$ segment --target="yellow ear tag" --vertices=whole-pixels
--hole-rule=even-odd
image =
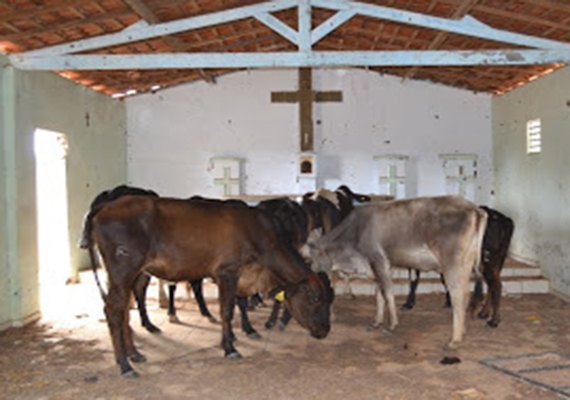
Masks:
[[[276,301],[283,302],[285,299],[285,293],[284,291],[280,291],[280,292],[276,294],[274,298],[275,298]]]

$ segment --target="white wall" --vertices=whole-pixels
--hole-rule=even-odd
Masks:
[[[570,68],[564,68],[504,95],[496,98],[492,101],[495,150],[494,162],[496,170],[496,207],[514,218],[515,228],[511,249],[514,256],[540,264],[554,289],[570,296],[570,110]],[[528,156],[526,152],[526,121],[540,117],[542,124],[542,153]]]
[[[155,189],[163,195],[188,196],[194,194],[211,195],[215,193],[211,177],[207,170],[209,158],[216,156],[232,156],[245,158],[245,194],[299,193],[297,181],[297,161],[299,153],[297,104],[270,103],[271,92],[297,90],[297,70],[263,70],[225,75],[214,85],[201,82],[136,97],[126,100],[128,120],[128,177],[131,184]],[[490,97],[432,84],[398,79],[359,69],[313,71],[313,85],[316,90],[342,90],[343,103],[319,103],[314,106],[315,134],[315,151],[317,155],[318,184],[323,185],[330,180],[345,183],[355,190],[378,194],[378,166],[372,157],[385,153],[403,153],[410,156],[412,188],[408,195],[433,195],[445,193],[445,182],[439,153],[476,153],[479,157],[479,186],[476,201],[489,204],[492,200],[492,190]]]
[[[8,61],[0,54],[0,117],[0,240],[0,311],[0,329],[11,326],[19,326],[37,317],[39,309],[38,288],[38,253],[36,203],[36,165],[34,151],[34,132],[38,127],[66,134],[69,146],[67,161],[68,215],[72,269],[79,267],[86,252],[76,248],[83,216],[93,198],[98,192],[126,181],[126,167],[125,108],[123,103],[51,73],[20,71],[4,64]],[[72,275],[73,271],[62,265],[55,267],[66,268],[65,274]]]

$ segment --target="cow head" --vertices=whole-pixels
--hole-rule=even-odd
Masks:
[[[311,273],[308,278],[295,285],[291,285],[285,289],[285,299],[287,306],[293,317],[300,325],[309,330],[310,335],[318,339],[322,339],[326,337],[330,330],[330,308],[334,298],[334,292],[328,277],[324,272]]]

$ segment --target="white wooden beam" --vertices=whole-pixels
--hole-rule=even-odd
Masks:
[[[313,45],[319,41],[327,35],[338,27],[343,24],[350,19],[356,14],[356,11],[352,9],[347,10],[339,11],[312,31],[311,36],[311,42]]]
[[[261,13],[259,14],[255,14],[254,17],[261,22],[271,29],[279,34],[288,40],[292,43],[296,45],[298,44],[298,33],[290,27],[272,15],[268,13]]]
[[[298,31],[299,41],[298,46],[300,51],[309,51],[311,48],[311,32],[312,28],[311,23],[311,7],[310,0],[298,0]]]
[[[566,48],[570,48],[570,44],[542,38],[496,29],[482,23],[474,18],[467,15],[459,20],[453,20],[416,13],[392,8],[346,0],[311,0],[312,6],[334,10],[353,10],[359,15],[392,21],[405,24],[418,26],[481,38],[497,42],[508,43],[523,46],[548,49]]]
[[[186,31],[248,18],[266,12],[273,12],[295,7],[298,0],[274,0],[266,2],[227,10],[194,17],[156,24],[136,29],[126,29],[120,32],[80,40],[64,44],[52,46],[24,53],[30,55],[58,55],[74,53],[104,48],[148,39],[156,37],[174,34]]]
[[[21,69],[36,70],[97,70],[195,68],[262,68],[285,67],[322,67],[375,66],[456,66],[491,65],[570,64],[570,50],[517,50],[447,51],[384,51],[314,52],[310,51],[261,53],[177,53],[118,55],[83,55],[39,56],[33,57],[16,54],[9,56],[11,64]]]

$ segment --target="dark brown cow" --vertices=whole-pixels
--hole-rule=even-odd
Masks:
[[[110,190],[106,190],[98,194],[91,203],[88,215],[92,217],[106,204],[127,195],[142,196],[159,197],[158,193],[151,190],[125,185],[120,185]],[[133,290],[142,325],[151,333],[158,333],[162,331],[150,321],[146,308],[146,292],[151,278],[146,274],[141,274],[137,280]],[[206,317],[213,322],[217,322],[211,314],[207,306],[203,296],[202,285],[202,279],[190,282],[193,293],[202,315]],[[174,305],[176,284],[168,283],[169,294],[168,301],[168,314],[170,322],[178,322]],[[78,244],[79,247],[85,249],[88,245],[88,240],[84,222],[84,226],[82,230],[82,234]],[[162,287],[163,282],[159,282],[161,294],[163,290]]]
[[[469,280],[472,271],[478,272],[481,247],[487,219],[487,215],[474,204],[458,196],[444,196],[440,197],[429,197],[373,203],[361,206],[352,211],[344,221],[332,231],[316,241],[311,250],[316,270],[330,271],[333,263],[357,255],[368,262],[377,281],[377,312],[373,327],[378,327],[383,322],[384,302],[387,302],[390,315],[389,329],[394,329],[398,323],[394,298],[390,268],[395,267],[408,267],[424,270],[434,270],[443,274],[449,287],[453,309],[453,322],[452,337],[448,347],[455,348],[462,339],[464,332]]]
[[[220,310],[222,325],[222,346],[227,358],[242,357],[235,348],[231,323],[240,274],[252,264],[261,265],[275,276],[285,291],[287,304],[296,320],[316,338],[325,338],[330,330],[330,306],[333,300],[333,292],[328,280],[310,270],[298,254],[285,244],[278,235],[271,219],[263,211],[225,204],[161,198],[127,196],[106,205],[86,223],[92,264],[96,262],[94,247],[98,247],[108,275],[109,287],[104,309],[112,340],[116,359],[124,376],[137,376],[127,358],[137,363],[146,359],[136,350],[128,320],[128,303],[129,293],[140,274],[146,272],[169,281],[190,281],[211,276],[219,286]]]

